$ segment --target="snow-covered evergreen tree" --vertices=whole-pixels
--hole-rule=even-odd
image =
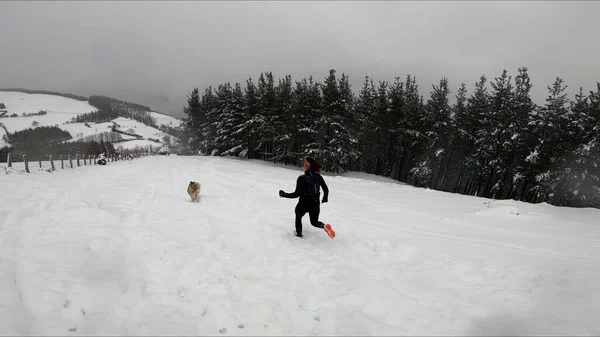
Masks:
[[[442,163],[447,159],[446,151],[450,134],[450,122],[451,108],[449,102],[449,97],[450,91],[447,78],[444,78],[440,81],[439,86],[434,86],[429,98],[420,117],[420,121],[423,138],[423,151],[418,157],[418,163],[410,172],[412,181],[419,186],[437,186],[437,179],[441,177],[439,174]]]
[[[323,113],[317,127],[318,136],[322,139],[317,139],[317,143],[321,146],[314,150],[317,157],[322,158],[324,165],[330,170],[337,172],[343,171],[351,159],[358,157],[357,149],[358,141],[347,126],[350,122],[352,115],[351,105],[353,101],[353,96],[347,76],[343,74],[338,82],[335,75],[336,71],[331,69],[322,86],[323,106]]]
[[[589,96],[584,96],[582,87],[571,106],[572,116],[570,126],[573,132],[573,139],[577,145],[564,156],[564,168],[561,172],[552,200],[556,204],[583,207],[600,207],[600,83],[597,83],[597,90],[590,92]]]
[[[480,79],[475,85],[475,89],[473,93],[467,100],[467,114],[472,118],[468,129],[473,130],[473,150],[469,156],[465,160],[470,170],[469,179],[466,193],[478,195],[485,178],[491,173],[486,158],[482,156],[482,148],[487,144],[486,139],[488,134],[493,132],[489,118],[489,112],[491,108],[489,92],[486,87],[487,79],[485,75],[481,75]]]
[[[213,155],[216,153],[218,144],[214,143],[217,135],[217,125],[219,121],[216,96],[212,86],[211,86],[206,89],[201,98],[200,110],[200,114],[204,116],[201,120],[199,127],[199,134],[198,139],[200,140],[199,145],[199,151],[203,154]]]
[[[271,123],[274,134],[273,141],[274,143],[272,160],[287,163],[295,162],[296,153],[294,147],[294,142],[298,132],[295,114],[293,108],[294,94],[292,84],[292,80],[290,75],[286,75],[283,79],[280,79],[276,88],[275,111],[272,117]]]
[[[404,83],[397,76],[394,82],[389,86],[387,95],[389,106],[384,117],[387,135],[384,135],[384,144],[387,143],[387,146],[383,149],[384,151],[386,165],[384,175],[388,177],[392,177],[398,179],[402,169],[402,165],[400,161],[402,149],[402,130],[404,123],[404,118],[405,92]]]
[[[351,127],[355,130],[356,135],[359,140],[359,147],[362,153],[361,161],[361,165],[355,165],[360,171],[364,171],[370,173],[375,173],[376,169],[374,165],[376,161],[376,148],[378,144],[376,137],[377,131],[375,112],[375,100],[377,96],[372,79],[365,75],[365,80],[356,100],[354,110],[354,123]]]
[[[199,150],[201,139],[200,130],[201,126],[205,121],[205,116],[201,108],[200,97],[198,88],[194,88],[192,92],[188,94],[187,103],[188,105],[182,110],[187,116],[183,119],[182,126],[184,130],[181,141],[182,149],[185,154],[195,153]]]
[[[518,68],[518,74],[515,78],[515,84],[513,104],[508,120],[510,121],[506,134],[510,137],[511,152],[507,162],[510,168],[509,174],[505,185],[511,189],[505,189],[506,193],[500,196],[518,199],[523,199],[528,189],[530,188],[533,177],[525,160],[529,153],[529,149],[534,147],[535,140],[530,131],[529,121],[536,108],[536,104],[532,100],[530,96],[530,91],[532,87],[531,81],[526,67]]]
[[[532,134],[537,138],[532,151],[525,160],[530,164],[535,175],[535,182],[531,192],[533,192],[532,201],[539,202],[547,197],[553,198],[557,182],[557,178],[561,175],[558,169],[563,165],[564,155],[569,146],[573,145],[568,135],[573,133],[569,129],[571,113],[569,108],[567,96],[564,92],[567,87],[561,78],[557,78],[553,85],[548,87],[549,95],[546,99],[546,104],[538,108],[532,115],[529,123],[532,128]]]

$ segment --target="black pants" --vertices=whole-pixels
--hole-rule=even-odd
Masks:
[[[295,226],[297,234],[300,235],[302,234],[302,219],[305,214],[309,213],[310,222],[312,226],[323,229],[325,225],[323,222],[319,221],[320,208],[320,204],[318,200],[315,201],[303,202],[302,201],[298,203],[295,209],[296,218],[295,219]]]

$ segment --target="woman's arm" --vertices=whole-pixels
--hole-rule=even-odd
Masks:
[[[298,198],[302,193],[302,183],[303,181],[302,176],[299,176],[296,183],[296,187],[294,192],[292,193],[287,193],[282,190],[279,191],[279,195],[282,197],[287,198]]]
[[[322,202],[328,202],[328,200],[329,190],[327,185],[325,182],[324,178],[319,174],[319,178],[321,186],[324,192]]]

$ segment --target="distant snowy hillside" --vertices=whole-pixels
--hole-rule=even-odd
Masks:
[[[169,136],[172,142],[178,142],[177,138],[155,128],[129,118],[121,117],[112,119],[108,122],[98,123],[73,123],[72,118],[98,110],[99,109],[88,102],[56,95],[46,94],[26,93],[14,91],[0,91],[0,102],[6,107],[0,110],[0,122],[10,133],[25,129],[46,126],[55,126],[70,133],[73,139],[69,141],[105,139],[109,138],[101,133],[111,133],[113,125],[117,124],[116,130],[121,131],[118,135],[111,135],[112,138],[119,138],[119,142],[115,146],[129,149],[138,146],[145,147],[150,145],[156,148],[163,146],[165,136]],[[179,127],[181,120],[156,112],[147,112],[155,119],[157,126]],[[2,139],[7,132],[0,126],[0,148],[9,144]],[[133,133],[136,135],[130,135],[126,133]]]
[[[181,124],[181,120],[175,118],[171,116],[165,115],[157,112],[151,111],[150,114],[156,121],[156,122],[159,127],[163,125],[173,127],[179,127]]]

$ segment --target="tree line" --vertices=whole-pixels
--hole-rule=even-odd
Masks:
[[[567,86],[560,77],[547,87],[548,94],[543,104],[535,104],[529,96],[532,84],[526,67],[521,67],[514,77],[505,70],[490,82],[484,74],[479,78],[473,91],[469,94],[464,83],[456,90],[455,103],[450,104],[451,93],[447,77],[434,85],[426,97],[421,93],[414,76],[398,77],[392,82],[380,81],[376,84],[367,75],[358,94],[352,91],[346,75],[337,76],[333,68],[321,83],[311,77],[293,82],[289,75],[276,81],[271,71],[261,73],[256,84],[250,77],[244,85],[227,83],[209,87],[201,94],[197,87],[188,94],[181,153],[232,156],[298,165],[303,156],[310,155],[321,159],[328,171],[341,172],[348,170],[360,171],[388,177],[414,185],[444,191],[500,199],[512,199],[530,202],[547,202],[555,205],[600,207],[600,136],[600,82],[595,90],[585,93],[582,87],[572,100],[565,92]]]

